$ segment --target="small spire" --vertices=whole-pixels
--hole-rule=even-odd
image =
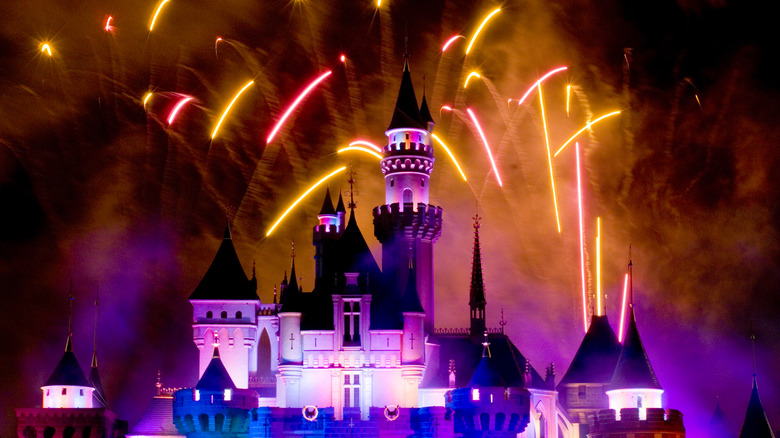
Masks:
[[[68,328],[67,340],[66,345],[65,352],[72,352],[72,325],[73,303],[74,299],[73,292],[73,280],[71,277],[70,284],[70,290],[68,299],[69,305]]]
[[[499,323],[501,330],[501,334],[504,334],[504,328],[506,324],[508,324],[504,317],[504,310],[505,309],[501,308],[501,318],[499,322]]]
[[[356,207],[356,202],[355,204],[354,196],[360,194],[354,189],[355,177],[356,173],[350,169],[348,182],[350,186],[349,195],[350,199],[348,205],[351,211]]]
[[[756,337],[754,332],[751,332],[750,337],[751,342],[752,346],[752,363],[754,382],[754,386],[755,386],[757,374],[756,367],[756,351],[755,349]]]
[[[632,247],[633,246],[629,245],[629,261],[628,265],[629,283],[629,305],[632,310],[634,305],[633,296],[633,272],[632,251]]]
[[[482,343],[483,347],[483,353],[482,357],[486,357],[490,359],[491,355],[489,347],[490,343],[488,339],[488,332],[486,329],[483,334],[484,338]]]
[[[157,378],[155,386],[157,391],[157,396],[161,396],[162,394],[161,372],[158,368],[157,373]]]
[[[273,290],[273,304],[277,304],[277,287],[278,286],[274,285]]]
[[[93,336],[93,353],[91,367],[93,368],[97,368],[97,338],[98,316],[98,308],[99,286],[96,291],[95,302],[94,300],[95,308],[95,314]]]

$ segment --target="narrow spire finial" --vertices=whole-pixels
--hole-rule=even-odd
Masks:
[[[72,352],[72,326],[73,304],[74,299],[73,292],[73,280],[71,277],[70,282],[70,288],[68,300],[69,304],[68,326],[68,330],[66,346],[66,352]]]
[[[484,338],[482,343],[483,347],[483,357],[487,357],[490,358],[491,356],[489,347],[490,343],[488,339],[488,332],[486,329],[483,334]]]
[[[356,203],[353,196],[360,194],[355,189],[354,191],[355,177],[356,173],[350,169],[349,174],[348,182],[350,187],[349,194],[350,199],[349,200],[348,206],[352,211],[356,207]]]
[[[751,332],[750,336],[752,347],[752,359],[753,375],[754,379],[755,379],[757,375],[756,368],[756,352],[755,347],[756,339],[755,332]]]
[[[632,251],[632,247],[633,246],[629,245],[629,259],[628,268],[629,280],[628,278],[629,284],[629,307],[633,309],[634,304],[633,295],[633,272]]]
[[[506,324],[508,324],[504,317],[504,308],[501,308],[501,318],[499,322],[499,323],[501,330],[501,334],[504,334],[504,328]]]
[[[294,264],[295,254],[295,244],[294,239],[291,244],[291,258],[293,261]]]
[[[277,287],[274,283],[273,292],[273,304],[277,304]]]
[[[157,396],[163,395],[162,394],[162,389],[161,376],[161,372],[158,368],[157,373],[157,378],[155,386],[157,390]]]
[[[94,328],[93,333],[93,354],[91,368],[97,368],[97,339],[98,317],[99,291],[99,285],[96,289],[95,302],[94,300],[95,308]]]

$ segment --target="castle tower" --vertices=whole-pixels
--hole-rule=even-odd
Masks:
[[[471,277],[469,306],[470,308],[470,332],[471,336],[478,336],[486,331],[485,312],[486,300],[484,290],[484,283],[482,271],[481,252],[479,238],[480,217],[478,215],[474,217],[474,242]]]
[[[318,225],[314,227],[313,234],[313,244],[315,248],[315,280],[321,288],[332,284],[336,270],[334,253],[337,240],[341,237],[345,227],[344,220],[345,214],[343,200],[339,194],[339,207],[341,211],[334,209],[330,193],[328,188],[326,192],[322,207],[318,217]]]
[[[771,427],[760,400],[757,388],[756,376],[754,374],[751,395],[746,412],[742,427],[738,438],[775,438],[775,435]]]
[[[281,301],[281,307],[278,313],[279,321],[279,360],[277,380],[277,405],[285,407],[299,407],[299,389],[302,372],[303,355],[301,329],[301,323],[303,308],[302,295],[297,282],[294,259],[294,250],[293,248],[292,264],[290,281],[282,291]]]
[[[433,271],[433,245],[441,233],[442,209],[429,204],[429,180],[434,161],[431,135],[434,124],[424,98],[422,112],[418,105],[414,91],[408,63],[406,58],[398,96],[392,119],[386,133],[388,144],[383,149],[383,158],[380,163],[386,184],[386,204],[374,209],[374,234],[382,245],[382,270],[390,282],[390,288],[398,293],[403,290],[407,275],[406,263],[410,244],[414,252],[417,287],[425,314],[425,330],[432,334],[434,327]]]
[[[208,270],[189,298],[193,308],[193,339],[199,350],[199,376],[202,376],[212,359],[212,345],[217,341],[222,348],[222,361],[238,388],[247,388],[250,374],[257,375],[258,312],[260,301],[256,292],[256,280],[253,273],[252,280],[248,279],[235,251],[229,226],[225,230],[223,240]]]

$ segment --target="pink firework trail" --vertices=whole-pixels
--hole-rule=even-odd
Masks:
[[[622,343],[624,334],[624,325],[626,309],[627,301],[628,287],[629,275],[630,274],[626,273],[624,279],[623,297],[622,302],[620,323],[619,330],[619,342]]]
[[[108,32],[112,31],[113,30],[113,26],[110,24],[113,18],[112,16],[109,16],[104,27],[104,30]]]
[[[472,109],[468,108],[466,109],[479,133],[486,150],[498,183],[501,188],[503,185],[494,159],[488,143],[483,131]]]
[[[548,72],[540,78],[533,84],[529,87],[525,93],[518,101],[518,105],[522,105],[523,103],[534,90],[538,86],[544,81],[548,78],[553,75],[561,72],[567,70],[568,66],[564,66],[552,70]],[[514,100],[513,98],[509,101]]]
[[[350,147],[355,146],[365,146],[372,149],[376,152],[380,154],[382,153],[382,148],[377,145],[369,141],[361,139],[357,139],[348,144]]]
[[[584,242],[583,219],[582,196],[581,170],[579,145],[577,142],[575,146],[576,154],[577,178],[578,212],[579,226],[579,235],[581,266],[582,298],[583,321],[585,333],[588,328],[587,313],[587,293],[586,284],[585,265]]]
[[[269,145],[277,133],[289,116],[314,88],[326,78],[331,75],[332,71],[329,70],[318,77],[307,86],[298,96],[285,112],[274,127],[268,136],[266,141]]]
[[[169,126],[173,123],[178,114],[181,110],[189,101],[193,100],[193,98],[191,97],[186,97],[179,101],[172,110],[167,120]]]
[[[459,38],[464,38],[465,40],[465,37],[461,35],[455,35],[446,41],[442,48],[442,52],[445,52],[449,47],[452,44]]]

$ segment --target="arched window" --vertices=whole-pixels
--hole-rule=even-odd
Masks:
[[[67,388],[63,388],[61,394],[62,395],[67,395]]]
[[[406,187],[403,191],[402,199],[404,204],[411,203],[413,203],[413,193],[411,189]]]
[[[45,438],[53,438],[53,437],[55,433],[55,429],[52,427],[50,426],[45,428],[43,433],[44,437]]]
[[[204,432],[209,430],[209,419],[207,414],[201,414],[198,416],[201,429],[201,431],[205,431]]]
[[[504,430],[503,429],[506,418],[506,415],[503,413],[497,413],[495,419],[495,430],[498,431]]]
[[[184,419],[185,427],[188,432],[194,432],[195,430],[194,420],[192,415],[191,414],[187,414]]]
[[[24,428],[23,433],[23,437],[26,438],[36,438],[37,432],[36,434],[36,430],[32,427],[28,426]]]
[[[391,178],[390,181],[390,187],[394,187],[394,178]]]
[[[487,413],[482,412],[480,415],[481,431],[485,432],[489,431],[490,421],[490,415]]]
[[[236,320],[237,319],[241,319],[242,317],[242,313],[241,311],[237,311],[235,315]]]
[[[91,432],[91,427],[86,425],[82,431],[82,438],[90,438]]]
[[[73,438],[73,437],[75,433],[75,428],[71,427],[73,426],[69,426],[65,428],[63,432],[63,438]]]
[[[224,429],[223,428],[225,417],[223,414],[217,414],[215,417],[215,431],[220,432]]]
[[[226,311],[222,311],[221,313],[221,317],[222,319],[226,319],[227,317],[227,313]]]
[[[209,319],[213,318],[213,312],[211,311],[207,311],[206,316],[206,318],[210,318]]]
[[[510,420],[509,425],[507,430],[512,431],[517,429],[520,418],[518,413],[512,413],[510,417]]]
[[[421,187],[425,187],[425,179],[423,178],[422,177],[420,181]]]

